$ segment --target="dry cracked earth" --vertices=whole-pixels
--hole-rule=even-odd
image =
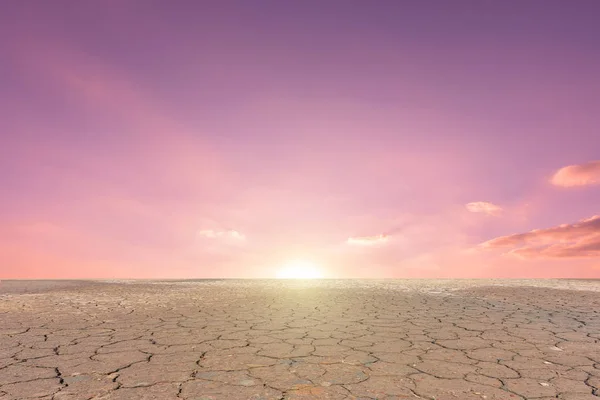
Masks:
[[[1,281],[0,286],[0,400],[18,399],[73,400],[88,399],[105,400],[314,399],[419,399],[454,400],[535,399],[600,400],[600,281],[371,281],[337,280],[311,281],[215,281],[146,282]]]

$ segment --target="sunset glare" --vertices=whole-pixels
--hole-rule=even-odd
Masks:
[[[296,260],[290,262],[285,265],[278,271],[276,277],[279,279],[316,279],[323,278],[323,274],[319,266],[309,261]]]

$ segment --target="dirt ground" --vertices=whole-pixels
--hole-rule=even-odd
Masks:
[[[552,280],[331,280],[299,281],[255,280],[192,281],[0,281],[0,400],[19,399],[203,400],[216,399],[417,399],[456,400],[533,399],[600,400],[600,281]]]

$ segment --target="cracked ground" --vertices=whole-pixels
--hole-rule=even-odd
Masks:
[[[0,400],[19,399],[72,400],[89,399],[133,400],[212,399],[422,399],[451,400],[535,399],[600,400],[600,281],[441,281],[421,280],[366,281],[354,280],[286,281],[214,281],[148,282],[1,281],[0,285]]]

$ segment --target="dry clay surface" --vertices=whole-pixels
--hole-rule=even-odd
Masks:
[[[281,281],[219,281],[51,282],[5,281],[0,283],[0,400],[19,399],[71,400],[92,399],[120,400],[229,399],[417,399],[462,400],[537,399],[600,400],[600,281],[363,281],[357,280]]]

